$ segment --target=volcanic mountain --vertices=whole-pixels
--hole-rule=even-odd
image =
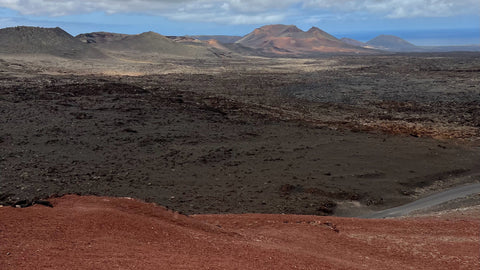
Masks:
[[[418,52],[423,51],[423,49],[398,37],[391,35],[380,35],[371,40],[367,42],[367,44],[381,50],[396,52]]]
[[[350,45],[343,42],[331,35],[315,27],[305,32],[293,25],[269,25],[257,29],[236,42],[241,45],[256,49],[261,49],[265,54],[292,56],[311,55],[326,53],[371,53],[375,51],[355,46]]]
[[[136,35],[130,35],[110,33],[100,32],[77,35],[77,39],[95,46],[103,50],[112,51],[117,51],[133,53],[139,53],[193,57],[214,56],[215,54],[208,47],[201,44],[188,44],[176,41],[154,32],[147,32]]]
[[[69,58],[100,58],[105,57],[100,51],[81,42],[60,28],[50,28],[30,27],[20,26],[0,29],[0,53],[15,54],[45,54]]]

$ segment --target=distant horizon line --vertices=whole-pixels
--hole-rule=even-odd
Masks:
[[[423,46],[427,47],[432,46],[480,46],[480,28],[467,28],[445,29],[421,29],[417,30],[405,29],[381,30],[339,31],[326,31],[317,26],[310,26],[318,28],[334,36],[339,39],[344,38],[348,38],[363,42],[367,42],[372,39],[381,35],[389,35],[396,36],[409,42],[417,46]],[[74,32],[59,26],[18,25],[12,26],[1,27],[0,29],[6,28],[19,27],[59,28],[75,37],[81,34],[95,33],[102,32],[118,34],[135,35],[150,32],[154,32],[166,36],[237,36],[242,37],[261,27],[256,27],[246,34],[242,35],[238,34],[191,34],[179,35],[163,34],[155,30],[147,30],[134,33],[103,30],[95,31],[88,31],[84,32],[78,31]],[[281,25],[294,26],[303,31],[307,31],[293,24],[269,24],[263,26],[273,25]],[[440,35],[447,33],[450,34],[446,37]],[[461,41],[463,42],[451,42],[453,40]]]

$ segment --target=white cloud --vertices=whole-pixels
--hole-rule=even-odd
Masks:
[[[426,17],[447,17],[462,14],[477,14],[480,9],[480,1],[476,0],[338,0],[334,1],[326,0],[310,0],[304,1],[303,6],[306,8],[310,8],[329,9],[347,11],[361,11],[370,13],[381,14],[390,18]]]
[[[169,16],[172,19],[180,21],[190,21],[213,22],[223,24],[232,24],[236,25],[249,24],[271,24],[280,22],[284,20],[286,16],[279,14],[268,14],[246,15],[239,14],[237,15],[213,14],[207,13],[203,14],[177,13]]]
[[[62,16],[66,15],[88,13],[96,11],[101,11],[110,14],[131,12],[165,16],[172,19],[190,21],[213,22],[229,24],[255,24],[280,22],[290,14],[311,14],[316,12],[320,15],[327,13],[363,12],[369,14],[374,14],[390,18],[419,17],[445,17],[463,14],[477,14],[480,7],[480,0],[306,0],[302,1],[296,0],[265,0],[261,1],[255,0],[85,0],[81,1],[65,0],[0,0],[0,6],[14,10],[26,15]]]

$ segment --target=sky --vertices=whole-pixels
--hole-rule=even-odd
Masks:
[[[280,24],[297,25],[300,29],[307,30],[313,25],[339,38],[346,37],[367,41],[381,34],[390,34],[399,36],[417,45],[457,45],[480,44],[480,0],[474,0],[286,0],[119,0],[85,0],[81,1],[61,0],[0,0],[0,28],[22,25],[48,27],[61,27],[72,35],[100,31],[134,34],[151,31],[166,35],[245,35],[259,27],[270,24]]]

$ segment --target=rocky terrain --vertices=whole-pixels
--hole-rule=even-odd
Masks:
[[[323,54],[314,58],[300,58],[308,46],[291,51],[291,40],[338,45],[342,42],[316,28],[306,32],[291,27],[271,26],[232,44],[178,37],[167,37],[154,33],[127,35],[97,32],[73,37],[61,30],[23,27],[0,29],[0,124],[0,262],[7,269],[41,268],[46,269],[124,268],[218,269],[282,269],[377,269],[410,267],[416,269],[478,269],[479,196],[473,194],[414,212],[417,217],[389,220],[368,220],[330,216],[359,217],[404,204],[453,187],[480,182],[480,53],[381,54],[365,55]],[[253,43],[261,44],[268,39],[274,46],[254,47]],[[264,56],[275,51],[275,58]]]
[[[224,69],[218,69],[216,61],[204,61],[200,67],[205,73],[179,73],[136,76],[101,76],[102,64],[89,70],[101,73],[97,75],[54,74],[57,66],[46,66],[44,62],[28,65],[29,70],[10,58],[2,59],[0,101],[2,113],[1,152],[1,200],[3,204],[29,203],[51,195],[71,193],[136,197],[187,213],[244,213],[249,212],[330,215],[353,215],[403,204],[423,195],[422,190],[433,185],[438,187],[425,193],[463,183],[455,179],[479,169],[479,118],[478,55],[349,57],[311,60],[223,60]],[[170,60],[172,66],[191,66],[184,70],[194,70],[199,61]]]

